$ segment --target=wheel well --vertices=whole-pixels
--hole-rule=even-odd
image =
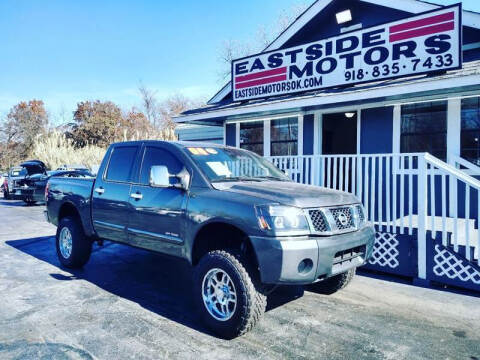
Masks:
[[[232,225],[219,222],[206,225],[196,234],[192,254],[192,264],[195,265],[199,262],[203,255],[214,250],[226,250],[228,249],[237,251],[245,256],[248,261],[258,270],[258,264],[254,250],[247,235],[240,229]]]
[[[58,219],[59,223],[61,219],[68,216],[79,218],[80,218],[78,211],[74,205],[70,203],[64,203],[61,207],[59,212]]]

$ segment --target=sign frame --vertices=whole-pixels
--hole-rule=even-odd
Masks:
[[[359,29],[351,30],[331,37],[323,38],[317,40],[283,49],[276,49],[264,52],[261,52],[235,59],[231,61],[231,84],[232,98],[234,102],[246,102],[251,100],[255,100],[269,98],[286,97],[297,94],[306,93],[312,93],[334,88],[345,87],[349,87],[356,85],[364,84],[386,80],[391,80],[413,76],[417,76],[456,70],[462,69],[463,65],[462,38],[463,40],[462,2],[446,6],[436,9],[422,12],[408,16],[398,20],[385,22]],[[458,66],[440,69],[436,69],[419,72],[415,72],[406,74],[381,77],[377,79],[372,79],[339,84],[299,90],[287,92],[253,96],[237,99],[235,96],[235,81],[234,66],[237,62],[283,51],[283,52],[319,42],[326,42],[330,40],[335,40],[353,33],[362,33],[374,28],[396,23],[419,17],[444,10],[452,9],[458,8],[458,37],[457,41],[458,45]]]

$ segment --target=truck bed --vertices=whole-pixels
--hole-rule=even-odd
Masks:
[[[61,207],[66,203],[72,203],[80,213],[84,228],[88,235],[92,235],[94,231],[91,221],[90,210],[90,201],[95,179],[96,178],[72,178],[52,177],[49,181],[49,200],[47,208],[49,221],[58,226],[58,215]]]

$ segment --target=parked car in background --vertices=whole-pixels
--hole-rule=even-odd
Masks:
[[[332,293],[345,287],[354,276],[356,267],[363,265],[373,253],[374,228],[366,219],[363,207],[355,196],[343,192],[295,183],[267,160],[249,151],[213,144],[153,141],[115,143],[109,147],[95,179],[68,179],[53,177],[47,185],[47,220],[57,226],[56,251],[62,265],[69,268],[81,267],[89,261],[94,240],[101,244],[105,239],[181,258],[196,268],[192,292],[201,320],[221,337],[232,338],[248,332],[262,316],[266,307],[266,294],[279,284],[288,285],[313,284],[321,292]]]
[[[7,185],[8,179],[8,172],[0,174],[0,191],[3,192],[3,195],[6,200],[8,196],[8,183]]]
[[[86,169],[80,169],[78,170],[57,170],[49,171],[45,174],[35,174],[25,179],[21,188],[21,194],[15,198],[20,198],[27,203],[30,204],[37,202],[45,202],[45,192],[48,181],[53,177],[76,178],[93,178],[94,176]]]
[[[25,188],[29,188],[27,182],[30,177],[37,174],[42,175],[46,175],[46,168],[44,163],[38,160],[30,160],[20,164],[20,166],[16,166],[12,168],[9,172],[8,181],[7,185],[8,189],[7,197],[10,199],[16,199],[23,200],[27,202],[31,202],[30,199],[26,199],[22,194],[22,190]]]
[[[55,170],[84,170],[88,171],[89,170],[86,166],[79,164],[73,164],[71,165],[65,164],[60,166]]]

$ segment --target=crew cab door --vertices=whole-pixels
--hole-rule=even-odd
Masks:
[[[101,238],[125,242],[128,240],[127,229],[130,213],[129,204],[129,199],[132,182],[132,178],[135,173],[141,146],[139,145],[120,145],[114,147],[110,154],[108,162],[105,169],[102,174],[98,174],[94,187],[92,197],[92,217],[94,226],[97,233]]]
[[[138,182],[132,186],[129,202],[132,212],[128,228],[129,236],[129,242],[133,245],[178,256],[180,253],[184,238],[184,220],[187,198],[187,194],[185,190],[172,187],[154,187],[150,185],[150,170],[152,166],[162,165],[167,167],[170,175],[178,174],[184,167],[183,162],[170,150],[160,145],[148,144],[143,148],[141,165]]]

